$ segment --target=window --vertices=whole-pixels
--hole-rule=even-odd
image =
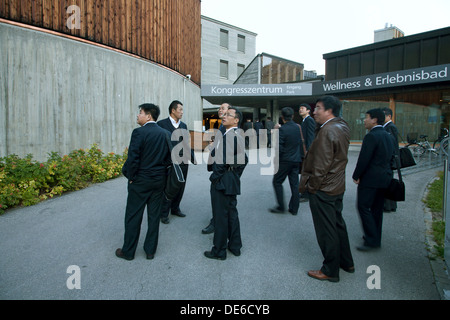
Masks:
[[[239,77],[245,69],[245,65],[241,64],[238,63],[237,66],[237,76]]]
[[[228,79],[228,61],[222,60],[220,60],[220,77],[227,79]]]
[[[238,35],[238,41],[237,50],[240,52],[245,53],[245,36],[242,35]]]
[[[228,49],[229,45],[229,39],[228,41],[229,34],[227,30],[221,29],[220,30],[220,46],[224,48]]]

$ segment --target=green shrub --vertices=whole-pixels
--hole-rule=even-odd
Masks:
[[[33,160],[31,153],[23,159],[14,154],[0,159],[0,214],[9,208],[21,205],[26,206],[33,205],[41,201],[52,197],[56,195],[60,195],[64,192],[82,189],[92,183],[102,182],[119,176],[127,155],[126,150],[121,156],[113,153],[104,154],[95,143],[90,149],[81,149],[72,151],[71,153],[62,157],[57,152],[51,152],[46,162],[41,163]]]

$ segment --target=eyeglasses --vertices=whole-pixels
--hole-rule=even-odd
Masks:
[[[224,116],[236,118],[236,115],[231,114],[229,113],[225,113]]]

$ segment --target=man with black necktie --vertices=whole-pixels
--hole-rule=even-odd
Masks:
[[[216,140],[213,140],[210,146],[210,155],[208,161],[208,171],[212,171],[212,160],[211,160],[215,155]],[[218,110],[218,115],[219,119],[222,119],[224,115],[227,111],[228,109],[231,105],[228,103],[224,103],[222,104],[221,104]],[[203,229],[202,230],[202,234],[210,234],[214,232],[214,217],[212,217],[208,226]],[[222,135],[225,133],[225,128],[222,123],[219,127],[219,130]]]
[[[187,125],[181,121],[183,114],[183,104],[177,100],[173,100],[169,106],[169,117],[165,119],[158,121],[159,126],[169,131],[171,135],[177,130],[185,130],[179,135],[183,139],[176,141],[172,141],[173,148],[180,143],[184,145],[180,152],[179,156],[182,160],[180,164],[185,180],[187,179],[189,164],[189,160],[194,164],[196,164],[195,155],[189,144],[190,139]],[[187,216],[180,210],[180,205],[185,189],[185,185],[184,185],[173,200],[163,199],[163,203],[161,215],[161,222],[167,224],[170,222],[169,217],[169,209],[171,214],[179,217],[183,217]],[[183,154],[183,150],[190,150],[190,155],[185,155]]]
[[[236,256],[240,256],[242,244],[237,206],[237,195],[241,195],[240,179],[248,161],[247,155],[245,153],[245,142],[242,135],[236,132],[239,127],[242,117],[242,113],[234,107],[229,107],[223,118],[223,124],[226,130],[224,136],[217,142],[216,147],[215,160],[211,167],[213,172],[210,177],[211,185],[210,191],[215,230],[212,249],[203,253],[206,257],[212,259],[225,260],[227,255],[227,249]]]
[[[128,180],[128,195],[125,216],[125,233],[123,247],[116,250],[116,256],[128,260],[133,260],[134,258],[139,238],[143,213],[147,206],[148,228],[144,244],[144,249],[147,259],[153,259],[157,248],[162,200],[164,196],[163,192],[166,181],[166,169],[170,161],[170,153],[167,141],[170,133],[158,126],[156,122],[160,114],[160,108],[153,104],[142,104],[136,121],[141,127],[133,130],[128,151],[128,157],[122,169],[123,174]]]
[[[394,150],[391,136],[383,127],[385,116],[384,112],[380,109],[372,109],[366,112],[366,116],[364,120],[364,125],[368,132],[364,137],[357,163],[352,177],[354,182],[358,185],[357,190],[357,205],[364,233],[364,244],[356,248],[361,251],[369,251],[380,247],[381,243],[384,197],[385,190],[389,185],[393,175],[391,167],[392,159],[394,155]]]

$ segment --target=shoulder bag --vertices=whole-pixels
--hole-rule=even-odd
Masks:
[[[388,187],[385,192],[385,198],[390,200],[397,201],[405,201],[405,185],[402,179],[401,173],[399,164],[398,166],[397,164],[398,179],[394,178],[393,177]],[[399,161],[397,157],[396,157],[398,162]]]
[[[185,180],[183,172],[180,166],[177,162],[171,161],[171,164],[167,168],[166,187],[165,185],[164,194],[166,199],[170,201],[174,199],[180,190],[185,184]],[[171,142],[168,136],[166,140],[169,148],[169,153],[171,153],[173,147]]]

